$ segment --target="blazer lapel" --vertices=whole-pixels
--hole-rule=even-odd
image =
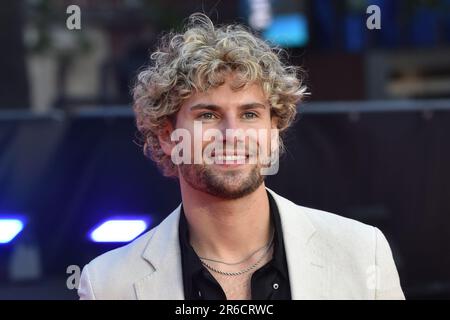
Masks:
[[[272,194],[280,212],[280,216],[283,232],[284,243],[290,281],[291,293],[292,299],[296,300],[305,299],[327,299],[329,291],[329,270],[325,258],[321,253],[320,245],[315,237],[316,231],[306,214],[301,207],[284,198],[267,188],[268,191]]]
[[[148,261],[152,267],[152,271],[146,276],[134,284],[138,299],[153,300],[184,300],[181,260],[178,231],[179,220],[181,204],[158,226],[157,225],[155,232],[149,241],[141,257]]]

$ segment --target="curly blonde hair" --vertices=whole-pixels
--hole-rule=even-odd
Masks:
[[[139,73],[133,92],[134,103],[133,107],[136,117],[137,128],[142,135],[144,154],[154,160],[165,176],[178,176],[177,170],[170,157],[163,152],[158,139],[158,133],[168,121],[173,121],[183,102],[195,92],[203,92],[223,84],[226,75],[232,72],[237,74],[237,80],[233,85],[233,89],[238,89],[251,82],[260,83],[271,105],[271,115],[278,117],[278,128],[280,133],[289,127],[296,115],[296,105],[305,95],[306,87],[303,83],[301,68],[287,65],[281,61],[282,50],[267,43],[243,26],[237,24],[216,27],[206,15],[197,13],[190,16],[183,33],[170,33],[163,36],[157,50],[150,55],[151,64]]]

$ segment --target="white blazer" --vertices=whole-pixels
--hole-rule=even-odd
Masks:
[[[397,271],[388,242],[380,230],[374,227],[330,213],[300,206],[267,189],[273,196],[279,211],[283,233],[292,299],[404,299]],[[178,226],[181,204],[157,226],[127,245],[108,252],[96,258],[84,267],[81,276],[78,292],[80,299],[169,299],[180,300],[184,299],[181,261],[178,232]]]

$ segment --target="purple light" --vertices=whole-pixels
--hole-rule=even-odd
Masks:
[[[134,239],[146,230],[149,225],[148,218],[112,218],[103,222],[97,227],[93,229],[90,233],[90,239],[94,242],[128,242]]]

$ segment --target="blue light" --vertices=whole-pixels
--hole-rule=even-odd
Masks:
[[[285,47],[298,47],[306,45],[309,39],[309,35],[307,19],[303,14],[297,13],[296,14],[280,15],[274,16],[271,24],[263,33],[265,39],[277,45]]]
[[[0,244],[5,244],[10,242],[23,230],[24,226],[24,222],[21,220],[17,218],[0,218]]]
[[[149,224],[147,218],[142,218],[138,219],[134,218],[118,218],[114,219],[109,219],[103,222],[90,233],[90,239],[94,242],[128,242],[134,239],[146,230]]]

